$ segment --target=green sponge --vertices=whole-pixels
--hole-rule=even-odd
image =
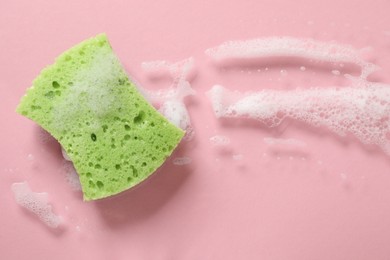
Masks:
[[[182,130],[173,125],[162,116],[143,98],[129,78],[114,53],[105,35],[101,34],[85,41],[68,50],[57,58],[54,64],[45,68],[35,80],[17,108],[17,112],[35,121],[59,141],[72,161],[79,175],[84,195],[84,200],[95,200],[116,194],[136,185],[148,177],[161,165],[177,146],[184,134]]]

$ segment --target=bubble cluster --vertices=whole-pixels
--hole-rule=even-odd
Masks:
[[[286,118],[290,118],[304,122],[315,127],[322,126],[341,136],[352,134],[364,144],[374,144],[382,148],[385,153],[390,154],[390,86],[384,84],[359,81],[349,87],[337,88],[338,87],[301,89],[284,91],[267,89],[251,93],[241,93],[237,91],[230,91],[221,86],[215,86],[208,92],[216,117],[245,117],[258,120],[271,127],[276,127]]]
[[[27,182],[20,183],[12,183],[11,190],[13,191],[15,199],[17,204],[37,215],[40,220],[44,223],[51,228],[57,228],[61,224],[62,220],[60,216],[55,215],[52,211],[52,206],[48,202],[48,193],[38,193],[32,192]]]

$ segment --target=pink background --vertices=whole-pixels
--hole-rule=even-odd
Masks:
[[[271,260],[284,259],[355,259],[390,259],[390,158],[375,148],[368,148],[351,139],[336,137],[328,132],[294,123],[271,130],[262,125],[244,120],[228,122],[216,120],[204,92],[217,83],[232,89],[257,90],[264,88],[290,89],[297,87],[343,85],[348,83],[343,77],[331,74],[332,66],[318,67],[308,64],[305,72],[299,71],[300,64],[273,64],[267,72],[262,64],[260,73],[247,68],[219,68],[211,63],[203,51],[224,41],[269,36],[307,37],[326,41],[333,40],[360,48],[370,46],[374,49],[370,60],[383,67],[371,79],[390,84],[390,2],[385,0],[359,1],[311,1],[253,0],[231,1],[212,0],[168,1],[123,0],[105,1],[21,1],[1,0],[0,5],[0,117],[1,121],[0,150],[0,249],[1,259],[263,259]],[[191,83],[198,94],[187,101],[196,135],[193,141],[182,144],[174,156],[192,157],[192,163],[185,166],[174,166],[171,159],[151,178],[140,186],[117,197],[90,203],[83,202],[80,192],[74,191],[66,181],[59,144],[52,140],[45,141],[38,126],[14,112],[20,98],[43,67],[53,62],[56,56],[76,43],[102,32],[107,33],[114,49],[130,74],[147,88],[166,87],[169,83],[152,81],[146,77],[140,66],[143,61],[162,59],[175,61],[194,56],[197,74]],[[63,228],[53,231],[16,204],[10,188],[11,183],[27,180],[33,191],[48,193],[54,212],[64,218]],[[263,141],[264,137],[295,138],[308,144],[303,151],[272,151]],[[208,139],[217,134],[227,136],[232,142],[224,148],[213,146]],[[279,69],[285,69],[289,74],[280,76]],[[243,155],[241,160],[233,160],[235,154]]]

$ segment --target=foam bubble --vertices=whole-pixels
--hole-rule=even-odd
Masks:
[[[290,37],[264,37],[266,38],[261,38],[243,41],[228,41],[216,47],[208,49],[204,52],[217,62],[223,62],[227,60],[244,59],[254,59],[270,57],[295,57],[326,62],[349,63],[355,64],[361,67],[361,77],[365,79],[368,75],[377,70],[377,66],[370,63],[361,58],[361,52],[349,45],[338,44],[333,42],[324,42],[311,39],[302,39]]]
[[[27,182],[23,182],[21,183],[12,183],[11,190],[13,191],[16,202],[21,206],[25,208],[38,216],[40,220],[48,226],[52,228],[56,228],[60,225],[62,221],[61,217],[55,215],[52,211],[52,206],[48,202],[48,193],[38,193],[32,192]]]
[[[349,87],[337,88],[338,87],[322,88],[300,89],[285,91],[267,89],[251,93],[241,93],[237,91],[230,91],[218,85],[213,87],[208,93],[212,103],[214,111],[217,117],[244,117],[256,119],[271,127],[276,127],[286,118],[295,119],[316,127],[323,126],[341,136],[352,134],[364,144],[374,144],[382,148],[385,153],[390,154],[390,86],[385,84],[357,81],[358,86],[353,85]]]
[[[173,164],[178,165],[178,166],[190,164],[192,161],[193,160],[189,157],[177,157],[173,160]]]

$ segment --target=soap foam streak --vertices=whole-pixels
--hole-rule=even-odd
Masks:
[[[304,39],[289,37],[264,37],[266,38],[261,38],[243,41],[228,41],[216,47],[208,49],[204,52],[217,62],[222,63],[225,61],[241,59],[255,59],[271,57],[295,57],[332,63],[351,63],[357,65],[361,68],[361,73],[360,77],[365,79],[370,74],[378,69],[377,66],[364,60],[361,52],[367,50],[367,48],[365,48],[360,51],[348,45],[339,44],[334,42],[324,42],[311,39]]]
[[[289,118],[304,122],[315,127],[323,126],[341,136],[352,134],[364,144],[374,144],[382,148],[385,153],[390,154],[390,86],[385,84],[365,82],[360,81],[359,86],[322,88],[300,89],[286,91],[274,90],[269,89],[251,93],[241,93],[237,91],[230,91],[221,86],[215,86],[208,92],[216,117],[245,117],[258,120],[270,127],[277,127],[284,119]]]

